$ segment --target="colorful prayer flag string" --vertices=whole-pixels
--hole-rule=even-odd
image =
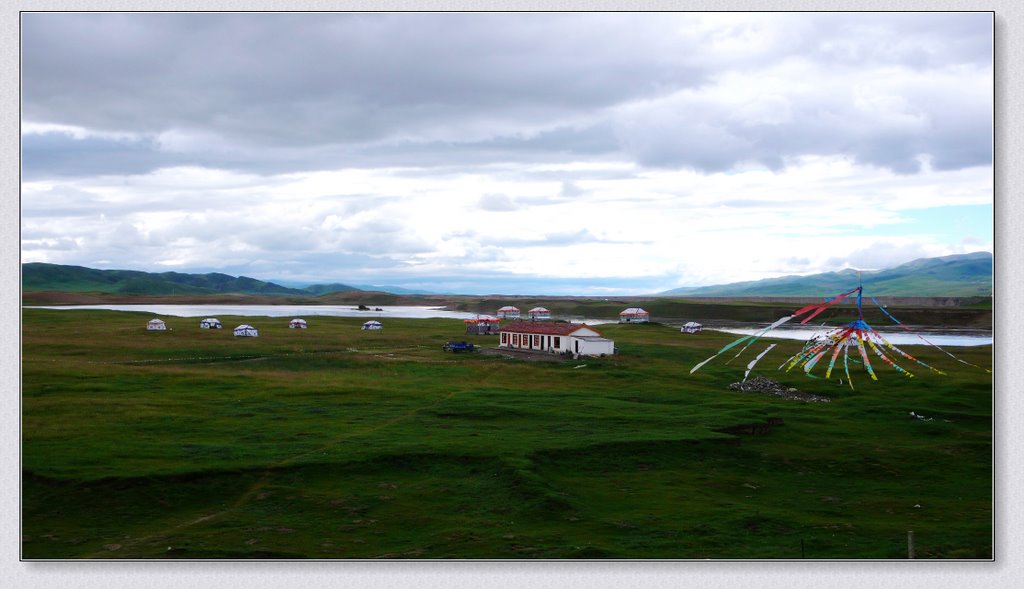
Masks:
[[[712,356],[694,366],[690,372],[692,374],[715,358],[741,344],[746,343],[727,363],[737,358],[756,341],[778,327],[793,319],[801,317],[800,325],[804,325],[821,313],[852,295],[856,294],[857,319],[845,325],[833,329],[822,335],[817,335],[808,340],[800,351],[783,361],[777,369],[789,371],[799,366],[807,376],[814,377],[812,370],[827,356],[828,362],[824,377],[830,378],[839,356],[843,357],[843,371],[849,386],[853,388],[850,372],[850,348],[854,347],[861,360],[852,361],[862,364],[871,379],[877,381],[878,377],[870,361],[869,350],[882,362],[908,378],[915,376],[896,362],[897,357],[906,359],[939,374],[946,374],[895,346],[864,320],[862,304],[863,298],[863,285],[853,289],[821,302],[804,306],[793,313],[774,322],[753,335],[744,336],[726,345]],[[964,361],[918,334],[914,334],[925,343],[939,350],[961,363],[991,372],[989,369]],[[777,344],[771,344],[746,365],[744,381],[755,366]],[[899,321],[873,297],[869,297],[885,316],[905,330],[911,331],[909,327]]]

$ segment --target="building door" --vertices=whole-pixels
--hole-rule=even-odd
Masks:
[[[579,354],[579,341],[575,339],[574,344],[575,353]]]

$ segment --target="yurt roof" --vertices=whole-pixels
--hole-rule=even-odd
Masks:
[[[148,323],[153,324],[161,324],[165,322],[160,319],[156,318],[149,320]]]
[[[550,310],[546,308],[542,307],[536,307],[532,309],[531,308],[529,312],[535,312],[550,313]]]
[[[641,308],[635,307],[633,308],[628,308],[621,312],[620,315],[646,315],[650,313]]]
[[[512,306],[504,306],[500,308],[499,307],[498,311],[518,311],[520,310],[516,307]]]
[[[306,320],[305,320],[301,318],[295,318],[291,320],[290,323],[306,323]]]
[[[367,321],[362,325],[380,325],[382,324],[378,321],[374,320],[369,320],[371,321]]]

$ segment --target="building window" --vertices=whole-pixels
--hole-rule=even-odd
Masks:
[[[554,348],[558,349],[559,347],[560,349],[560,338],[559,336],[555,336],[554,339]]]
[[[506,333],[502,333],[501,336],[501,342],[502,344],[506,344],[508,343],[507,338],[508,334]]]
[[[518,347],[519,345],[519,334],[513,334],[513,346]]]
[[[539,347],[540,345],[540,336],[534,334],[533,339],[533,347]]]

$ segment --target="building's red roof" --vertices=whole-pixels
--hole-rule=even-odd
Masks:
[[[554,323],[538,322],[516,321],[503,326],[498,330],[501,332],[511,332],[548,335],[568,335],[582,328],[586,328],[598,332],[594,328],[584,324],[552,322]]]

